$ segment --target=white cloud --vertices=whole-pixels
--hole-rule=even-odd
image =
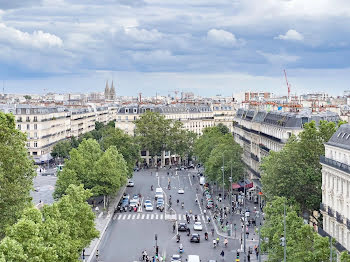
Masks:
[[[173,61],[177,58],[176,57],[172,55],[172,53],[168,50],[153,50],[155,51],[143,52],[132,52],[131,55],[132,59],[138,62],[151,63],[157,63]]]
[[[291,55],[284,53],[282,53],[274,54],[261,51],[257,51],[257,53],[261,55],[270,63],[276,65],[290,63],[292,63],[297,61],[301,58],[298,56]]]
[[[274,38],[276,39],[285,40],[298,41],[302,41],[304,40],[304,36],[295,30],[293,29],[288,30],[285,34],[286,35],[281,35],[281,34],[278,36]]]
[[[242,39],[237,39],[235,36],[235,35],[230,32],[220,29],[212,29],[207,32],[207,39],[211,42],[218,45],[226,47],[242,45],[243,41]]]
[[[49,33],[46,33],[40,30],[34,31],[31,35],[30,33],[21,31],[12,27],[9,27],[3,23],[0,23],[0,42],[7,42],[13,45],[21,45],[28,46],[36,48],[53,47],[60,47],[63,45],[63,41],[57,36]]]
[[[132,28],[125,28],[124,30],[126,35],[133,39],[133,40],[143,42],[153,42],[158,41],[162,38],[162,34],[157,30],[155,29],[149,30],[143,29],[139,29],[134,27]]]

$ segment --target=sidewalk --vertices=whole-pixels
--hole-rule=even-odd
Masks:
[[[89,262],[93,260],[96,250],[97,250],[101,240],[114,214],[114,211],[123,195],[125,191],[126,187],[122,187],[114,198],[110,200],[109,207],[108,205],[107,210],[103,211],[103,204],[99,204],[98,206],[99,210],[97,212],[95,208],[93,210],[96,216],[95,221],[95,225],[96,229],[100,232],[100,237],[93,240],[92,240],[89,246],[85,248],[85,258],[84,260],[81,256],[81,260]]]

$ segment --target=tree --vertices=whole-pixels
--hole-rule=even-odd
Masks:
[[[25,95],[24,98],[27,100],[31,100],[33,98],[29,95]]]
[[[205,128],[202,135],[195,141],[194,148],[194,152],[197,157],[203,164],[207,161],[209,157],[211,152],[215,146],[219,144],[224,135],[222,133],[217,127],[209,127]]]
[[[328,238],[319,236],[316,232],[314,232],[312,227],[304,223],[302,218],[298,216],[299,208],[283,197],[277,197],[268,203],[264,209],[265,215],[265,222],[261,228],[262,248],[265,251],[269,253],[268,261],[275,262],[283,261],[283,251],[284,247],[281,244],[281,238],[284,234],[284,206],[286,206],[286,232],[287,254],[288,261],[297,261],[316,262],[329,260],[330,248]]]
[[[223,123],[219,123],[216,127],[223,135],[228,134],[230,132],[228,127],[227,126],[222,124]]]
[[[214,182],[218,183],[222,185],[223,179],[222,168],[224,163],[224,180],[225,186],[229,188],[230,183],[229,180],[231,173],[231,166],[232,168],[232,181],[238,181],[243,178],[244,170],[244,166],[243,162],[241,158],[243,151],[239,144],[236,143],[232,135],[229,133],[222,137],[221,142],[213,148],[210,154],[208,159],[205,163],[205,173],[208,179]]]
[[[341,262],[350,262],[350,254],[347,252],[345,251],[341,253]]]
[[[94,220],[95,216],[86,201],[91,195],[90,191],[84,190],[82,186],[75,186],[71,185],[67,190],[65,195],[51,206],[45,205],[43,209],[39,210],[33,207],[27,208],[19,221],[8,229],[7,236],[0,242],[0,262],[2,257],[6,261],[32,262],[43,261],[57,262],[62,261],[77,261],[83,248],[87,246],[94,238],[98,237],[98,232],[95,228]]]
[[[64,158],[68,158],[70,150],[72,149],[72,146],[71,141],[67,140],[65,140],[57,143],[53,148],[52,153],[51,151],[51,156],[54,158],[59,158],[57,157]]]
[[[91,139],[87,140],[83,140],[77,149],[72,149],[70,153],[70,158],[67,160],[62,172],[59,173],[55,189],[54,196],[56,199],[60,198],[69,186],[70,184],[77,185],[83,184],[85,189],[91,189],[91,191],[95,196],[100,195],[107,195],[116,192],[120,186],[126,183],[127,171],[126,163],[122,155],[112,146],[103,152],[96,140]]]
[[[33,161],[28,158],[27,150],[25,147],[26,138],[24,134],[15,128],[15,121],[13,115],[0,112],[0,211],[0,238],[4,237],[5,228],[10,225],[14,224],[20,216],[23,210],[31,204],[30,190],[32,189],[33,183],[33,179],[35,176]]]
[[[262,160],[260,167],[262,171],[262,178],[263,190],[268,199],[272,199],[275,196],[284,196],[297,202],[303,211],[310,211],[318,209],[321,198],[321,186],[322,182],[321,165],[319,161],[319,157],[324,154],[324,143],[328,141],[331,136],[336,130],[336,125],[332,122],[321,121],[318,128],[313,120],[312,122],[305,124],[304,129],[298,137],[292,136],[284,147],[280,152],[272,152]]]
[[[98,131],[104,127],[104,124],[102,122],[96,121],[95,124],[95,130]]]
[[[135,139],[127,134],[119,128],[116,129],[111,127],[104,130],[103,137],[100,144],[103,150],[106,150],[112,146],[115,146],[122,155],[127,164],[127,173],[129,177],[131,177],[136,163],[139,159],[139,155],[140,149],[139,145],[135,141]]]
[[[136,137],[141,149],[144,150],[148,150],[151,157],[158,155],[163,151],[168,149],[167,140],[169,133],[170,125],[170,121],[164,118],[165,116],[155,112],[147,111],[138,119],[134,121],[136,126],[135,131]]]

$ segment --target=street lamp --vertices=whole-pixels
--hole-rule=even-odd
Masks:
[[[158,248],[157,241],[158,237],[156,233],[155,235],[155,237],[156,247],[155,245],[156,253],[155,251],[157,258],[158,256]]]

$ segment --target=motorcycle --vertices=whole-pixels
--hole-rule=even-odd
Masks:
[[[180,241],[180,235],[177,235],[177,243],[181,242]]]
[[[179,252],[180,254],[184,252],[184,249],[182,244],[180,244],[179,248]]]

